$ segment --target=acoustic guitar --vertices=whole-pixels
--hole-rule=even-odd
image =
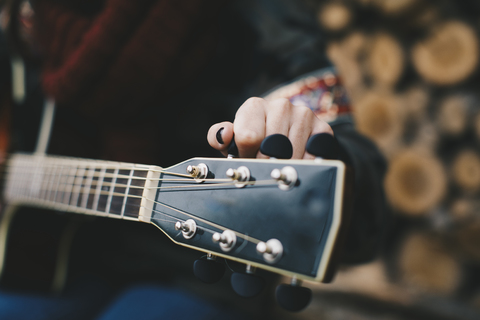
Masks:
[[[329,282],[333,277],[341,242],[341,235],[347,223],[348,195],[346,187],[349,176],[343,161],[320,159],[310,160],[194,158],[167,168],[157,166],[53,156],[13,153],[6,158],[2,179],[3,204],[0,229],[0,261],[1,283],[8,286],[20,277],[19,267],[26,258],[11,248],[10,243],[23,243],[24,235],[11,232],[19,208],[31,207],[152,224],[176,244],[206,253],[205,258],[197,261],[194,271],[200,279],[210,283],[217,280],[221,263],[217,257],[245,264],[247,272],[232,281],[235,291],[244,296],[255,295],[257,290],[253,270],[257,268],[293,278],[292,283],[277,290],[279,303],[293,312],[304,308],[311,298],[307,289],[300,286],[301,281]],[[61,288],[68,271],[61,265],[66,265],[69,240],[73,234],[68,223],[50,224],[52,238],[56,241],[36,239],[32,241],[44,241],[51,251],[41,257],[50,256],[54,259],[28,271],[31,282],[46,281],[48,287]],[[29,237],[33,235],[40,211],[29,216]],[[299,302],[292,301],[302,296],[306,296]],[[52,231],[57,227],[63,231]]]

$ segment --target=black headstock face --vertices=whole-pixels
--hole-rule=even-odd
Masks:
[[[341,217],[345,168],[343,162],[326,160],[275,160],[194,158],[164,170],[160,177],[150,222],[156,225],[174,241],[179,244],[282,274],[295,276],[300,279],[321,281],[324,277],[341,222]],[[194,179],[189,173],[201,172],[200,178]]]

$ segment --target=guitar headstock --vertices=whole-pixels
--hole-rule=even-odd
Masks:
[[[275,160],[194,158],[163,170],[159,177],[158,187],[154,188],[154,200],[151,221],[176,243],[190,248],[301,280],[329,281],[327,274],[342,221],[345,168],[343,162],[332,160]]]

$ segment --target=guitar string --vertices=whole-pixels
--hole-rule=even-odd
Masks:
[[[42,174],[43,178],[49,178],[55,176],[67,177],[72,178],[72,177],[79,178],[83,177],[83,181],[87,180],[86,179],[103,177],[104,178],[113,178],[129,180],[129,175],[120,176],[119,174],[117,178],[115,175],[106,176],[98,175],[85,175],[81,176],[79,175],[75,175],[52,173]],[[152,181],[160,181],[177,182],[190,183],[193,185],[200,183],[194,180],[182,179],[176,179],[154,178],[138,177],[132,176],[131,179],[134,180],[138,180],[143,181],[147,180]],[[234,180],[230,179],[209,178],[207,179],[199,179],[203,182],[207,182],[207,184],[211,182],[215,182],[222,181],[227,182],[231,182]],[[8,176],[3,176],[1,180],[7,180]],[[34,174],[36,172],[33,171],[29,172],[24,173],[30,173]],[[97,182],[98,180],[92,180]],[[107,182],[109,181],[104,181]]]
[[[70,184],[65,183],[68,178],[73,178],[74,182],[80,177],[82,180],[81,184],[73,184],[70,189],[70,197],[72,196],[73,190],[77,187],[79,187],[77,202],[80,194],[85,195],[86,185],[82,184],[88,179],[90,180],[90,187],[98,185],[99,179],[93,180],[96,175],[89,174],[88,171],[91,172],[92,168],[87,166],[84,168],[77,166],[69,166],[65,165],[60,165],[61,168],[59,172],[51,172],[53,173],[43,174],[53,176],[59,175],[58,181],[53,180],[46,183],[49,184],[57,184],[53,198],[54,202],[57,198],[58,191],[62,192],[62,190],[58,190],[58,187],[62,185],[66,186],[70,186]],[[150,168],[135,168],[129,167],[126,169],[120,169],[123,167],[115,166],[108,168],[102,165],[102,169],[109,170],[109,169],[116,170],[153,171],[168,174],[179,175],[193,180],[193,177],[189,175],[184,175],[176,173],[171,173],[164,170],[153,170]],[[230,179],[224,179],[229,183],[221,183],[202,185],[199,184],[186,186],[163,187],[165,188],[179,188],[204,187],[209,188],[217,186],[234,185],[238,183],[237,181],[233,181]],[[121,194],[108,191],[103,191],[99,193],[103,195],[127,197],[135,197],[134,195],[121,193]],[[277,185],[276,180],[265,180],[263,181],[249,181],[242,184],[264,184]],[[66,169],[70,171],[74,170],[82,170],[87,173],[87,174],[79,175],[61,174]],[[108,175],[113,179],[118,180],[118,178],[122,179],[122,176],[117,174],[104,172],[103,179]],[[139,180],[162,180],[162,178],[158,179],[149,179],[145,177],[132,177],[132,179]],[[41,188],[40,192],[45,190],[49,192],[48,197],[50,199],[53,192],[53,189]],[[28,163],[28,169],[33,169],[34,171],[38,169],[38,166],[33,166]],[[168,207],[167,205],[157,202],[154,200],[144,198],[147,200]],[[99,173],[100,176],[99,168],[93,168],[94,173]],[[185,182],[186,179],[169,179],[170,181],[175,180]],[[89,194],[96,194],[98,190],[90,190]],[[150,188],[161,189],[162,187],[143,187],[143,189]],[[47,167],[57,168],[59,167],[53,164]],[[189,215],[186,212],[178,211],[180,213]],[[218,181],[221,179],[210,179],[213,181]],[[61,181],[60,176],[63,176],[64,181]],[[14,167],[12,164],[7,167]],[[101,182],[105,185],[105,180]],[[20,174],[25,174],[25,172],[21,172]],[[111,185],[115,183],[108,182]],[[117,187],[121,187],[117,183]],[[42,186],[46,184],[43,182]],[[129,185],[122,185],[126,187]],[[193,217],[197,218],[199,217],[191,216]]]
[[[4,167],[11,167],[18,166],[10,164],[10,162],[21,162],[32,166],[29,164],[44,163],[43,168],[57,168],[60,166],[68,166],[80,168],[80,166],[78,163],[85,163],[81,168],[85,169],[92,168],[102,170],[100,169],[112,170],[117,169],[122,170],[149,171],[157,173],[161,173],[178,176],[189,178],[193,178],[191,175],[168,171],[158,166],[141,165],[131,164],[117,163],[111,164],[103,160],[91,160],[79,159],[47,157],[40,157],[40,159],[33,156],[26,155],[25,158],[21,155],[17,155],[16,157],[8,159],[5,163]],[[94,162],[99,162],[100,164],[93,165]],[[62,163],[53,163],[58,162],[65,161]],[[159,170],[153,168],[161,168]]]
[[[72,192],[75,187],[80,187],[77,203],[80,197],[80,192],[84,196],[98,193],[94,189],[85,194],[86,185],[82,184],[90,179],[90,186],[97,186],[100,179],[93,180],[94,177],[111,178],[112,182],[102,181],[102,185],[108,184],[113,187],[113,191],[118,187],[125,187],[145,189],[162,189],[162,187],[144,187],[125,184],[113,183],[114,180],[130,178],[136,180],[167,181],[171,182],[175,181],[184,182],[193,182],[198,183],[191,175],[181,174],[164,170],[155,170],[151,168],[126,167],[112,166],[113,167],[102,166],[99,168],[73,166],[62,164],[59,172],[52,172],[44,175],[54,176],[59,175],[58,181],[52,180],[51,184],[57,184],[53,201],[46,200],[54,205],[76,207],[70,204],[61,203],[57,203],[58,191],[63,192],[57,188],[61,188],[70,186],[66,181],[73,178],[74,182],[81,178],[82,180],[80,185],[75,184],[71,185],[70,192],[70,201],[72,196]],[[101,190],[101,195],[110,197],[110,201],[113,196],[120,197],[144,199],[153,203],[177,212],[184,215],[189,216],[221,230],[226,230],[227,228],[216,224],[160,202],[140,196]],[[170,175],[180,176],[189,179],[175,179],[138,177],[112,173],[97,171],[98,170],[113,170],[138,171],[155,172]],[[194,184],[187,186],[183,186],[163,187],[166,188],[171,188],[214,187],[237,184],[239,182],[228,179],[201,179],[204,181],[210,181],[214,182],[223,181],[229,181],[225,183],[199,184]],[[182,221],[182,219],[174,217],[157,209],[147,208],[147,209],[164,217],[164,219],[156,217],[150,217],[150,220],[157,221],[171,222]],[[253,243],[257,243],[261,241],[244,234],[234,231],[237,236],[245,240],[244,246],[248,242]],[[245,185],[256,184],[262,184],[277,185],[276,180],[265,180],[261,181],[249,181],[244,183]],[[66,169],[68,171],[77,170],[82,170],[86,173],[82,175],[61,174]],[[28,165],[30,172],[20,174],[36,173],[37,166]],[[217,232],[202,225],[201,229],[210,233]],[[114,213],[107,213],[96,211],[100,215],[104,215],[118,216]],[[140,208],[144,206],[128,203],[127,206],[132,206]],[[59,166],[50,165],[45,168],[56,168]],[[10,169],[14,165],[5,166]],[[10,173],[10,170],[4,170],[5,172]],[[88,174],[93,170],[94,174]],[[62,198],[65,198],[65,193],[63,194]],[[51,194],[53,190],[49,190]],[[130,217],[125,215],[122,217]],[[171,219],[165,219],[167,217]]]
[[[206,184],[198,183],[181,186],[171,186],[149,187],[124,184],[117,182],[103,180],[101,183],[96,183],[100,180],[91,180],[90,187],[99,185],[104,186],[112,186],[115,188],[124,188],[128,187],[131,189],[167,189],[210,188],[220,186],[236,186],[237,184],[246,185],[264,186],[269,185],[279,185],[275,179],[247,181],[241,182],[236,180],[228,179],[212,179]],[[82,189],[86,189],[86,185],[82,182],[88,181],[89,176],[60,175],[63,177],[67,177],[84,178],[80,184],[72,183],[72,184],[53,179],[49,180],[46,184],[56,184],[74,188],[79,187]],[[57,188],[40,188],[39,191],[64,191]],[[9,176],[1,178],[5,181],[9,180]],[[158,179],[147,179],[153,181],[158,181]],[[32,180],[24,180],[22,181],[33,182]],[[217,181],[222,181],[219,183],[212,183]],[[19,181],[21,179],[15,179],[15,181]],[[84,191],[80,191],[80,193],[85,193]],[[132,180],[136,179],[134,176]]]
[[[158,178],[136,177],[132,177],[133,179],[140,180],[165,181],[180,181],[184,182],[189,181],[194,183],[198,183],[192,175],[187,175],[164,171],[160,172],[167,175],[172,175],[181,176],[185,178],[189,178],[191,180],[181,179]],[[82,176],[86,178],[95,177],[100,177],[113,178],[115,177],[125,179],[127,179],[131,176],[120,174],[110,173],[106,172],[102,175],[100,171],[95,171],[101,168],[95,168],[94,175],[88,175],[92,168],[85,167],[79,168],[76,169],[83,169],[88,173]],[[204,178],[206,179],[200,179],[203,181],[216,181],[220,180],[227,181],[231,181],[231,179]],[[63,168],[59,171],[44,173],[42,174],[52,176],[59,174]],[[58,168],[63,166],[58,166],[52,165],[47,167],[41,167],[46,169],[51,168]],[[60,174],[63,176],[69,176],[82,177],[80,176],[66,174]],[[11,173],[16,171],[10,170],[4,170],[4,173]],[[118,169],[123,170],[143,171],[145,170],[129,169]],[[6,165],[12,168],[18,168],[18,166],[14,165]],[[114,170],[118,168],[112,167],[110,168],[106,168],[106,170]],[[28,168],[41,168],[36,166],[28,166]],[[71,170],[76,168],[74,166],[70,167],[66,167]],[[161,171],[149,170],[156,173]]]
[[[162,173],[166,175],[172,175],[187,178],[196,179],[190,175],[173,172],[162,170],[153,170],[134,168],[130,168],[124,167],[126,168],[116,167],[81,167],[73,165],[71,166],[67,166],[71,169],[78,169],[76,170],[82,169],[88,172],[94,169],[96,174],[101,172],[96,170],[116,170],[116,169],[124,171],[131,171],[129,170],[145,172],[151,171],[150,172]],[[9,168],[18,168],[18,165],[14,164],[6,164],[0,171],[3,174],[12,172]],[[62,165],[56,165],[52,164],[47,166],[28,166],[28,167],[45,169],[45,171],[51,168],[67,167]],[[109,175],[113,176],[115,174],[106,172],[105,171],[105,175]],[[146,177],[136,177],[139,179],[149,179]],[[59,171],[53,171],[49,174],[54,174]],[[128,177],[128,175],[123,175],[123,177]],[[162,181],[162,178],[158,179]]]
[[[102,185],[107,185],[118,187],[128,187],[136,189],[169,189],[194,188],[209,188],[213,186],[228,185],[235,185],[239,183],[246,185],[266,185],[270,184],[275,185],[277,184],[276,180],[271,179],[267,180],[250,181],[240,182],[236,180],[228,179],[201,179],[201,181],[206,181],[206,184],[201,184],[189,176],[187,176],[193,180],[183,179],[168,179],[156,178],[152,179],[141,177],[131,177],[132,181],[133,180],[167,181],[184,182],[195,182],[190,185],[186,186],[152,187],[144,187],[113,182],[113,178],[120,179],[125,179],[130,178],[130,176],[125,175],[123,176],[113,174],[109,177],[103,175],[103,179],[108,178],[112,178],[112,181],[106,181],[102,180]],[[44,178],[50,179],[50,184],[58,183],[69,186],[72,185],[73,187],[78,186],[82,187],[85,181],[92,180],[89,186],[97,186],[99,179],[93,180],[96,177],[101,177],[101,175],[96,176],[92,175],[77,175],[48,173],[46,174],[39,174]],[[49,178],[57,176],[57,175],[65,180],[69,178],[74,178],[74,182],[71,184],[63,183],[60,178],[58,180]],[[35,175],[36,171],[34,170],[29,172],[18,172],[12,171],[12,173],[21,174],[26,174],[30,173]],[[10,177],[5,175],[2,179],[5,181]],[[74,183],[78,179],[82,179],[80,184]],[[214,183],[219,181],[224,183]],[[34,168],[33,166],[28,168]]]
[[[127,215],[122,216],[111,212],[105,212],[96,210],[86,207],[80,207],[76,205],[63,203],[48,199],[48,200],[34,198],[27,196],[19,196],[19,198],[26,198],[25,202],[36,202],[37,204],[44,205],[47,201],[46,207],[50,207],[58,209],[62,209],[69,210],[63,207],[67,206],[74,210],[79,208],[97,213],[96,216],[110,216],[120,218],[135,218]],[[165,204],[161,202],[141,196],[131,195],[127,195],[127,197],[139,199],[144,199],[179,213],[195,219],[220,230],[227,230],[227,228],[181,210]],[[140,205],[132,204],[128,204],[126,205],[146,209],[164,216],[166,216],[177,220],[167,220],[151,217],[150,220],[163,221],[169,222],[186,221],[172,216],[157,209],[149,208]],[[246,234],[243,234],[237,231],[232,230],[237,236],[251,243],[257,244],[260,240],[251,237]],[[213,234],[218,231],[216,231],[202,226],[201,228]],[[109,191],[102,191],[102,195],[110,195]],[[114,196],[119,196],[124,197],[124,194],[114,193]],[[141,219],[139,217],[135,219]]]
[[[90,189],[89,192],[81,191],[83,192],[78,192],[78,196],[76,202],[78,205],[80,196],[100,194],[101,195],[111,197],[109,196],[143,199],[165,207],[180,213],[196,219],[211,225],[219,229],[223,230],[227,229],[219,225],[213,223],[209,221],[170,206],[160,202],[141,196],[114,192],[102,190],[99,191]],[[59,196],[58,191],[62,192],[68,189],[57,189],[52,198],[52,194],[48,194],[48,198],[45,193],[46,199],[35,198],[34,196],[31,196],[19,194],[19,197],[34,198],[38,201],[43,202],[43,201],[52,203],[52,205],[65,206],[72,206],[76,208],[81,208],[87,210],[93,210],[86,207],[80,207],[77,205],[72,204],[63,202],[57,202],[56,200]],[[235,232],[238,236],[245,239],[250,238],[247,236],[240,233]],[[70,191],[70,196],[69,203],[72,199],[73,192]],[[40,192],[45,190],[54,191],[50,189],[46,189],[42,188]],[[271,181],[267,180],[267,183],[271,184]],[[220,187],[226,184],[218,184]],[[258,181],[251,181],[252,184]],[[65,193],[62,197],[64,199],[65,197]],[[206,187],[210,187],[214,185],[210,185]],[[255,239],[255,243],[259,241]],[[187,186],[190,188],[193,186]],[[103,213],[98,211],[96,212]],[[80,187],[80,185],[76,185]],[[87,200],[88,203],[88,197]]]
[[[27,159],[14,160],[29,163],[50,162],[43,166],[45,168],[57,168],[60,166],[70,166],[73,168],[80,166],[73,164],[80,162],[87,163],[84,168],[85,169],[91,168],[98,169],[114,170],[115,169],[122,170],[149,171],[157,173],[161,173],[171,175],[179,176],[193,179],[192,175],[178,173],[164,170],[160,167],[156,166],[140,165],[145,167],[135,167],[135,164],[131,164],[124,166],[117,164],[108,164],[108,161],[105,161],[107,165],[100,164],[96,166],[88,165],[88,160],[82,159],[77,160],[68,158],[67,159],[51,157],[42,157],[39,159],[32,156],[26,155]],[[15,165],[9,165],[10,161],[6,161],[6,167]],[[97,161],[101,163],[104,160],[89,160],[93,162]],[[64,163],[51,163],[55,161],[59,162],[64,160]],[[22,155],[17,155],[17,157],[22,157]],[[160,170],[152,168],[161,168]],[[72,164],[67,163],[72,161]]]

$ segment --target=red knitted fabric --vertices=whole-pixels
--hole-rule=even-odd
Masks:
[[[209,0],[107,0],[99,13],[93,14],[81,13],[52,0],[37,0],[36,5],[36,19],[39,43],[44,52],[43,88],[47,95],[54,97],[59,105],[66,105],[78,108],[93,118],[98,119],[113,116],[120,119],[130,117],[144,106],[153,104],[160,105],[162,101],[191,79],[205,64],[215,48],[218,7],[218,1]]]

